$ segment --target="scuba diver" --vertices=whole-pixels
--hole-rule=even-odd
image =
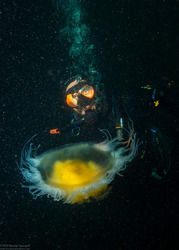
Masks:
[[[160,102],[161,93],[155,89],[151,88],[150,85],[142,86],[141,88],[137,89],[117,87],[113,89],[109,96],[106,96],[101,84],[93,83],[83,78],[80,76],[76,76],[65,83],[65,91],[64,95],[67,106],[72,113],[69,124],[67,124],[63,129],[53,129],[49,132],[52,134],[62,134],[68,131],[74,136],[79,137],[80,142],[85,137],[91,138],[93,137],[97,138],[98,128],[106,128],[115,131],[118,135],[122,134],[122,129],[128,126],[129,121],[133,121],[135,130],[140,139],[139,156],[142,160],[148,152],[153,155],[154,155],[157,162],[155,166],[151,170],[151,174],[155,179],[160,180],[165,176],[169,169],[171,164],[170,153],[170,148],[167,136],[164,136],[158,125],[154,125],[156,119],[155,114]]]
[[[78,76],[75,80],[71,78],[70,82],[67,82],[67,86],[65,94],[68,107],[73,113],[72,114],[71,122],[70,123],[73,127],[71,131],[74,136],[78,135],[80,141],[91,139],[92,140],[94,135],[95,141],[99,137],[98,141],[102,141],[101,134],[98,128],[102,126],[102,128],[109,128],[110,122],[108,119],[108,103],[102,84],[95,83],[95,84],[88,80],[84,80],[82,77]]]
[[[82,133],[82,127],[86,134],[86,126],[89,132],[89,127],[93,129],[93,125],[98,123],[104,120],[108,111],[108,107],[104,91],[102,87],[87,80],[83,80],[81,76],[76,76],[65,83],[65,90],[63,96],[65,96],[64,102],[66,102],[68,109],[72,112],[70,122],[64,128],[60,129],[53,129],[49,132],[52,134],[63,134],[67,131],[72,130],[72,135],[76,136]]]
[[[103,114],[104,116],[103,110],[104,112],[104,95],[102,99],[102,94],[99,90],[97,86],[93,84],[86,80],[83,80],[79,75],[78,77],[71,79],[66,89],[66,103],[67,103],[69,107],[73,108],[75,118],[78,123],[83,122],[90,124],[94,124]]]

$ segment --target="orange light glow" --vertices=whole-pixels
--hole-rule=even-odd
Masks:
[[[78,102],[77,98],[73,98],[72,94],[68,94],[66,99],[66,103],[71,107],[77,107],[78,106]]]

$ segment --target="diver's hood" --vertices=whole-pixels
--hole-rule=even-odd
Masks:
[[[78,92],[84,85],[88,85],[93,87],[94,91],[95,89],[95,85],[90,82],[87,80],[85,80],[80,77],[75,77],[71,79],[66,83],[67,85],[66,92],[67,96],[69,94],[73,94]]]

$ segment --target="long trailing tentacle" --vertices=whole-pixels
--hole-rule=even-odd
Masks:
[[[99,131],[105,134],[106,138],[108,141],[112,140],[112,137],[110,133],[107,129],[102,129],[98,128]]]
[[[37,136],[37,134],[36,134],[32,136],[25,144],[22,150],[21,155],[21,159],[20,166],[18,166],[20,170],[21,168],[22,170],[22,167],[26,161],[23,159],[26,159],[29,154],[32,150],[35,150],[41,146],[39,145],[38,147],[34,148],[32,148],[32,143],[29,142],[32,141],[33,138]],[[26,149],[28,144],[30,143],[29,149],[31,149],[27,151]]]

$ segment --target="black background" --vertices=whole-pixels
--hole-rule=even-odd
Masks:
[[[62,93],[62,83],[67,80],[66,73],[66,67],[69,62],[68,53],[69,44],[59,38],[59,30],[64,24],[63,12],[57,17],[50,1],[45,0],[33,1],[5,1],[1,3],[1,34],[0,38],[1,52],[1,110],[0,133],[1,138],[0,173],[1,182],[0,221],[0,244],[29,245],[31,249],[177,249],[178,237],[177,208],[177,113],[177,48],[178,42],[177,33],[178,29],[177,20],[177,1],[156,1],[152,0],[142,1],[80,1],[86,12],[85,21],[91,31],[91,39],[95,46],[95,55],[97,59],[97,66],[102,75],[105,88],[109,90],[118,84],[126,84],[131,87],[147,84],[162,86],[163,81],[175,81],[175,89],[172,93],[172,107],[174,112],[163,125],[172,146],[172,167],[165,179],[160,182],[151,178],[148,168],[151,164],[155,164],[155,159],[141,160],[137,158],[128,166],[123,177],[116,177],[112,184],[112,190],[109,196],[102,200],[85,204],[68,205],[43,197],[36,200],[28,193],[28,189],[22,189],[20,185],[22,177],[15,161],[20,161],[20,153],[23,146],[30,137],[37,133],[36,144],[41,143],[39,154],[49,149],[67,143],[66,138],[50,136],[49,130],[57,126],[63,126],[68,116]]]

